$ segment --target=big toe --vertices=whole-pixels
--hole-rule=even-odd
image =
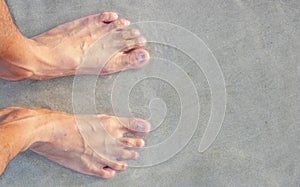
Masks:
[[[136,118],[132,118],[128,120],[127,119],[127,123],[122,122],[123,128],[125,128],[125,131],[128,131],[134,134],[139,135],[145,135],[149,133],[151,129],[151,127],[150,123],[142,119]]]
[[[117,20],[118,18],[118,14],[114,12],[104,12],[100,14],[100,21],[104,23],[110,23]]]
[[[150,57],[149,53],[145,50],[141,49],[136,49],[132,51],[127,53],[121,53],[112,58],[105,66],[101,72],[101,74],[108,74],[116,72],[121,71],[128,69],[134,69],[139,68],[145,65],[149,62]]]
[[[127,53],[126,53],[121,57],[122,59],[122,61],[125,66],[124,68],[126,69],[126,65],[129,68],[138,68],[144,65],[149,61],[150,57],[149,53],[145,50],[141,49],[137,49]]]

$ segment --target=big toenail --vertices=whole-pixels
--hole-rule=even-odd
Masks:
[[[143,63],[145,61],[145,57],[146,58],[144,53],[142,52],[138,52],[137,54],[137,58],[138,62]]]
[[[141,132],[145,132],[145,124],[142,122],[137,122],[137,131]]]

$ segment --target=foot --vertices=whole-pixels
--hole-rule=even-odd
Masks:
[[[126,170],[127,166],[125,159],[136,159],[140,156],[136,151],[130,148],[139,148],[143,147],[145,143],[143,139],[139,138],[131,138],[123,136],[126,133],[132,133],[136,135],[145,135],[150,131],[150,127],[149,123],[141,119],[136,119],[118,118],[114,116],[102,115],[82,115],[74,117],[73,115],[58,113],[56,113],[51,115],[51,122],[55,121],[52,138],[50,142],[37,143],[31,146],[31,150],[45,157],[66,167],[85,174],[97,176],[104,178],[110,178],[114,176],[117,170],[118,171]],[[48,115],[44,117],[46,119],[50,116]],[[78,129],[78,123],[80,130]]]
[[[1,123],[7,131],[4,133],[8,138],[17,135],[17,127],[24,138],[22,138],[16,145],[26,144],[22,146],[20,151],[24,151],[29,147],[33,151],[45,157],[66,167],[84,174],[98,176],[104,178],[110,178],[114,176],[117,171],[125,170],[127,166],[125,159],[137,159],[139,155],[133,148],[139,148],[143,147],[145,143],[143,139],[139,138],[131,138],[123,136],[126,133],[131,133],[135,135],[146,135],[150,130],[150,124],[144,120],[136,118],[118,118],[114,116],[104,115],[79,115],[75,116],[70,114],[43,109],[27,109],[16,107],[11,107],[3,110],[3,116],[0,116]],[[8,131],[10,126],[12,130]],[[7,135],[11,132],[14,134]]]
[[[87,74],[104,75],[113,73],[128,69],[138,68],[146,64],[149,59],[149,55],[147,51],[141,48],[145,45],[146,41],[141,35],[138,30],[127,27],[131,24],[127,19],[119,18],[117,14],[112,12],[104,12],[104,13],[85,17],[59,26],[47,32],[27,40],[30,47],[29,48],[33,55],[26,58],[28,62],[19,65],[19,70],[14,67],[13,72],[22,79],[25,78],[40,80],[76,74]],[[17,80],[17,78],[10,80]]]

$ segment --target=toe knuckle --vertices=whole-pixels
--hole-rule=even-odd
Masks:
[[[123,170],[127,169],[127,164],[125,162],[120,165],[122,171]]]
[[[131,130],[135,130],[137,127],[136,120],[134,119],[130,119],[129,121],[128,128]]]
[[[129,139],[124,139],[123,142],[125,145],[130,146],[131,143]]]
[[[141,32],[137,29],[133,28],[130,30],[131,35],[139,35],[140,33]]]

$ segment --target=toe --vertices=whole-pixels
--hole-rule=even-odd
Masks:
[[[133,49],[140,48],[144,46],[145,46],[146,42],[147,42],[145,38],[141,36],[140,36],[137,38],[131,39],[126,41],[125,43],[125,47],[124,47],[123,51],[128,51]]]
[[[149,53],[145,50],[141,49],[137,50],[135,50],[130,53],[130,54],[132,57],[132,66],[137,67],[138,67],[145,64],[149,61],[150,57]]]
[[[108,167],[105,167],[101,170],[103,170],[103,174],[102,177],[105,178],[112,178],[116,173],[116,171]]]
[[[112,22],[108,25],[110,25],[109,29],[110,27],[110,30],[120,29],[125,27],[129,25],[130,25],[130,21],[126,19],[120,18],[118,19],[113,22]]]
[[[136,118],[119,118],[120,122],[121,125],[125,132],[131,132],[137,135],[144,135],[149,133],[151,128],[151,127],[150,123],[142,119]]]
[[[122,161],[115,160],[115,158],[111,158],[111,159],[107,157],[103,157],[96,154],[94,155],[93,155],[96,162],[101,163],[103,165],[107,166],[112,169],[118,171],[125,170],[127,169],[127,165],[126,162]],[[116,154],[115,156],[114,154],[114,157],[118,157],[119,155],[120,154]],[[122,149],[121,147],[120,150]]]
[[[127,165],[126,162],[122,161],[107,161],[106,163],[111,169],[119,171],[123,171],[127,169]]]
[[[144,146],[145,145],[145,141],[143,139],[139,138],[134,138],[122,137],[120,140],[120,142],[124,145],[128,147],[135,147],[140,148]]]
[[[124,63],[129,64],[130,68],[138,68],[144,65],[148,62],[149,62],[150,57],[149,53],[145,50],[141,49],[136,49],[138,50],[131,51],[130,53],[124,54],[123,58],[123,62],[126,62]]]
[[[98,176],[102,178],[107,178],[105,179],[111,178],[115,175],[116,171],[108,167],[103,167],[105,168],[93,166],[91,169],[90,167],[91,173],[92,174],[96,176]]]
[[[134,159],[134,160],[138,158],[139,158],[139,153],[135,152],[137,151],[125,149],[123,150],[122,151],[120,157],[120,158],[125,159]]]
[[[121,53],[115,56],[102,68],[101,75],[108,74],[121,71],[128,69],[135,69],[141,67],[149,62],[150,57],[148,52],[142,49],[137,49],[128,53]]]
[[[100,14],[99,19],[101,22],[106,23],[110,23],[118,19],[118,14],[114,12],[104,12]]]
[[[120,32],[121,38],[127,40],[134,39],[140,36],[141,34],[139,30],[135,29],[131,28],[133,29],[126,29],[120,30]]]

